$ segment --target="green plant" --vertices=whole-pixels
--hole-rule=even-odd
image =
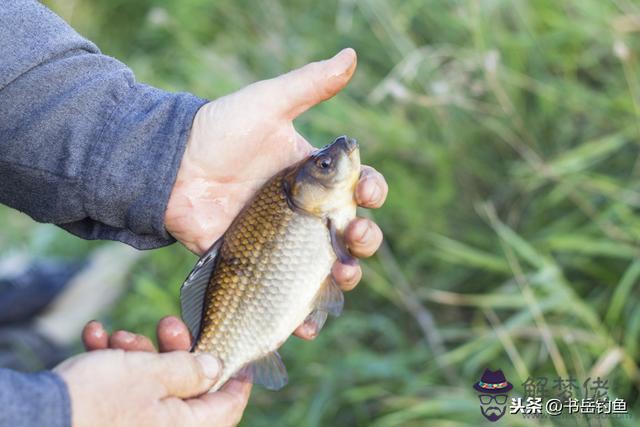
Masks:
[[[306,344],[292,337],[282,351],[292,383],[279,393],[256,389],[243,425],[286,426],[356,425],[361,426],[477,425],[482,420],[472,385],[485,367],[502,368],[517,388],[528,376],[575,377],[582,381],[597,374],[610,380],[612,396],[625,398],[632,409],[639,407],[640,275],[640,87],[637,56],[640,46],[640,6],[628,0],[508,1],[341,0],[329,2],[220,0],[66,1],[47,2],[105,51],[131,66],[140,80],[171,90],[186,90],[212,98],[352,45],[359,53],[359,71],[344,94],[307,113],[297,125],[311,141],[321,145],[342,132],[359,138],[363,160],[384,172],[390,184],[388,204],[374,215],[387,236],[380,254],[366,263],[364,283],[347,296],[345,315],[327,324],[318,340]],[[113,325],[151,334],[155,320],[178,310],[178,287],[196,258],[175,246],[151,252],[132,274],[132,288],[109,317]],[[75,241],[50,227],[23,228],[0,239],[2,247],[41,240],[41,233]],[[604,425],[635,425],[634,420],[603,420]],[[507,424],[527,424],[518,417],[507,417]],[[3,217],[15,222],[14,214],[2,211]]]

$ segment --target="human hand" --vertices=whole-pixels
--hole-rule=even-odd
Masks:
[[[345,49],[329,60],[312,63],[276,78],[255,83],[203,106],[195,116],[189,139],[168,204],[165,216],[165,224],[167,231],[192,251],[202,254],[224,233],[241,209],[263,184],[277,172],[309,155],[313,148],[294,128],[293,120],[309,108],[333,96],[346,86],[356,69],[356,55],[352,49]],[[348,226],[345,232],[346,244],[355,257],[370,257],[382,243],[382,232],[376,224],[366,218],[356,218]],[[356,200],[361,207],[379,208],[384,203],[388,188],[383,176],[371,167],[363,166],[361,177],[356,189]],[[359,281],[362,274],[359,264],[349,265],[336,262],[331,273],[343,290],[351,290]],[[312,338],[317,332],[302,325],[296,332],[299,337]]]
[[[157,352],[151,340],[146,336],[123,330],[119,330],[110,335],[104,328],[100,322],[94,320],[87,323],[82,332],[82,341],[87,351],[91,351],[107,349],[118,349],[128,351]],[[192,340],[189,330],[181,320],[173,316],[166,316],[159,321],[156,330],[156,336],[160,352],[182,351],[186,351],[190,349]]]
[[[117,330],[110,338],[100,323],[94,321],[87,324],[83,330],[82,339],[90,353],[72,358],[59,365],[55,370],[67,383],[72,402],[73,426],[152,426],[163,425],[232,426],[239,422],[247,402],[252,384],[235,378],[226,383],[220,391],[203,395],[214,383],[220,372],[220,366],[216,359],[208,355],[196,355],[185,352],[190,346],[189,332],[182,322],[172,316],[160,320],[157,330],[160,348],[165,354],[156,354],[149,338]]]

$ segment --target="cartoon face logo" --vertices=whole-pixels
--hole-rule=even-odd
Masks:
[[[507,381],[502,370],[492,371],[486,368],[479,381],[473,385],[474,389],[478,392],[480,403],[480,409],[483,416],[489,421],[494,422],[498,420],[505,414],[508,397],[508,392],[513,388],[512,384]]]

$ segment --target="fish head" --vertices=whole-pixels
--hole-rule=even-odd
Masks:
[[[356,204],[355,199],[355,187],[360,175],[360,160],[358,144],[355,139],[344,136],[340,136],[330,144],[316,151],[309,157],[296,165],[285,178],[285,191],[291,204],[298,209],[319,217],[331,217],[346,210],[355,213]]]

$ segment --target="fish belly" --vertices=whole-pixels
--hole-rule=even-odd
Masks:
[[[235,255],[223,254],[221,262],[234,264],[235,268],[226,268],[233,273],[216,277],[217,272],[224,273],[225,265],[219,266],[213,280],[223,296],[216,299],[218,307],[213,307],[213,311],[219,310],[225,313],[197,348],[208,351],[223,360],[223,375],[213,389],[217,389],[246,365],[276,351],[312,311],[314,299],[331,270],[336,257],[331,244],[329,232],[323,221],[307,215],[294,213],[289,217],[286,225],[262,245],[260,251],[243,250],[243,238],[235,239],[236,244],[231,246],[228,251],[244,257],[239,263]]]

